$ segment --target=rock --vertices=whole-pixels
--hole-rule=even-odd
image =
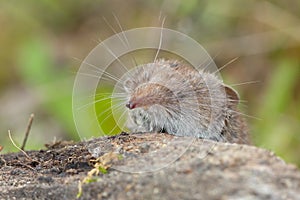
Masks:
[[[96,182],[82,183],[80,199],[300,199],[300,171],[293,165],[287,164],[282,160],[269,151],[252,146],[215,142],[207,140],[177,137],[165,134],[123,134],[116,136],[97,138],[86,142],[72,143],[65,143],[67,146],[57,145],[48,145],[48,150],[32,151],[26,152],[28,156],[21,153],[13,153],[0,156],[2,163],[0,167],[0,199],[75,199],[78,193],[78,183],[84,179]],[[88,172],[94,169],[95,164],[101,169],[98,175],[88,177]]]

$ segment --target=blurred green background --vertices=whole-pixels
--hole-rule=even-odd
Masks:
[[[285,1],[265,1],[253,0],[245,1],[233,0],[225,1],[167,0],[157,0],[149,1],[135,0],[121,1],[73,0],[7,1],[1,0],[0,5],[0,124],[0,146],[4,147],[1,153],[5,152],[16,151],[9,140],[7,130],[11,129],[15,142],[21,144],[30,114],[35,112],[35,118],[27,145],[27,149],[37,149],[54,140],[68,139],[79,140],[75,128],[72,116],[72,88],[76,72],[81,62],[74,58],[81,60],[96,46],[99,38],[104,39],[114,34],[103,17],[119,32],[121,31],[114,18],[114,13],[118,18],[124,29],[149,26],[160,26],[159,16],[166,16],[165,27],[180,31],[192,37],[204,46],[220,67],[236,57],[240,58],[221,71],[226,83],[231,84],[239,91],[241,98],[247,101],[240,107],[246,114],[257,118],[248,118],[249,125],[254,143],[258,146],[274,151],[286,161],[295,163],[300,167],[300,29],[300,1],[289,0]],[[251,84],[233,85],[250,81],[259,81],[259,83]]]

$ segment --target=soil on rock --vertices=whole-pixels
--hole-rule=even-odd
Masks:
[[[295,166],[287,164],[269,151],[251,146],[216,142],[206,140],[178,137],[166,134],[141,133],[133,134],[123,133],[117,136],[103,137],[79,143],[67,142],[58,142],[54,144],[46,145],[46,149],[38,151],[30,151],[0,155],[0,199],[76,199],[78,194],[81,194],[79,199],[297,199],[300,195],[300,172]],[[82,187],[78,187],[80,181]]]

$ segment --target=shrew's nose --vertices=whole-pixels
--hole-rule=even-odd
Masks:
[[[136,104],[131,102],[130,100],[127,104],[126,102],[126,107],[130,109],[134,109],[136,106]]]

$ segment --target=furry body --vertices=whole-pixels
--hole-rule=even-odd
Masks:
[[[130,109],[128,126],[132,131],[139,132],[165,132],[179,136],[191,136],[225,142],[245,143],[249,143],[248,135],[244,120],[237,110],[238,101],[239,101],[238,95],[234,90],[227,86],[213,74],[197,70],[181,62],[174,60],[165,60],[161,59],[153,63],[139,66],[128,74],[123,84],[128,96],[128,101],[126,106]]]

